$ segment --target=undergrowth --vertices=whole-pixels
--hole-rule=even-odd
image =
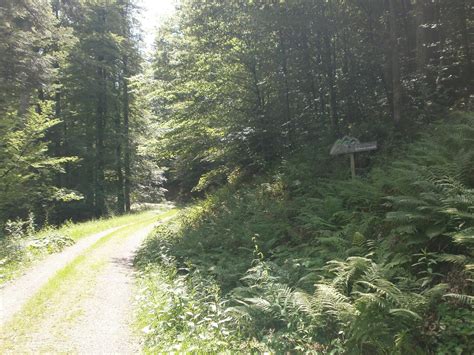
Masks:
[[[7,221],[5,228],[5,237],[0,239],[0,284],[11,279],[32,262],[45,256],[62,250],[66,247],[74,244],[74,240],[68,236],[51,227],[46,228],[40,233],[35,229],[34,217],[31,213],[27,220]]]
[[[220,299],[219,287],[212,279],[201,277],[198,272],[188,273],[189,269],[178,269],[176,261],[170,254],[165,244],[157,245],[155,239],[149,241],[144,251],[139,256],[138,266],[141,270],[138,275],[140,293],[137,298],[140,308],[137,324],[145,338],[144,351],[150,354],[169,352],[215,352],[227,350],[234,350],[237,345],[232,322],[235,320],[227,314],[225,300]],[[164,230],[159,230],[160,239],[165,237],[168,232]],[[161,260],[159,265],[152,263],[157,257]]]
[[[381,152],[373,169],[365,176],[352,180],[340,179],[338,167],[332,175],[327,173],[333,163],[321,157],[319,166],[309,164],[305,155],[287,161],[270,179],[242,187],[228,186],[183,212],[178,225],[158,229],[136,260],[142,272],[141,324],[149,351],[246,349],[251,351],[368,354],[404,353],[469,354],[474,352],[473,274],[474,208],[474,121],[473,114],[458,114],[450,117],[450,124],[437,123],[415,142],[388,155]]]

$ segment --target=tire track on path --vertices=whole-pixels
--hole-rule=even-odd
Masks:
[[[131,224],[127,224],[120,226],[111,228],[87,237],[82,238],[78,242],[59,253],[51,255],[37,265],[29,269],[20,277],[5,284],[0,290],[0,326],[4,325],[7,321],[11,319],[16,313],[20,311],[27,301],[53,276],[61,269],[81,254],[88,248],[104,237]]]
[[[68,250],[60,261],[43,263],[55,268],[42,276],[43,283],[37,282],[34,288],[38,293],[29,288],[28,293],[31,298],[24,296],[23,310],[19,305],[15,306],[21,312],[11,312],[12,321],[2,328],[3,336],[0,337],[0,352],[15,354],[24,353],[134,354],[140,351],[139,338],[135,336],[131,326],[134,319],[133,296],[134,273],[132,265],[135,253],[147,236],[157,224],[163,223],[171,218],[175,211],[170,211],[165,214],[161,213],[152,218],[110,229],[81,240],[81,245],[73,252]],[[26,274],[24,279],[15,281],[10,287],[15,286],[15,292],[21,292],[21,288],[28,279]],[[44,297],[44,290],[41,286],[49,287],[54,284],[53,292]],[[66,268],[73,272],[66,279],[56,276],[63,273]],[[29,299],[34,299],[33,308]],[[37,315],[35,309],[41,309]],[[30,270],[28,276],[35,270]],[[39,302],[37,296],[41,294]]]

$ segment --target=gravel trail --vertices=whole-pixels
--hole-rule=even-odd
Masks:
[[[0,327],[4,324],[16,313],[21,310],[24,304],[55,274],[97,241],[124,226],[118,226],[81,239],[75,244],[67,248],[60,253],[51,255],[37,265],[27,270],[25,274],[18,278],[5,284],[0,290]]]
[[[83,239],[74,246],[61,254],[47,260],[16,281],[1,290],[0,297],[19,297],[22,305],[8,301],[13,310],[6,308],[1,316],[4,322],[15,314],[55,273],[63,267],[69,267],[77,256],[84,257],[80,264],[75,265],[75,279],[61,281],[52,298],[47,300],[47,310],[30,321],[25,328],[10,328],[11,322],[3,327],[4,334],[0,338],[0,353],[11,354],[40,354],[45,353],[54,354],[58,353],[77,354],[140,354],[140,339],[133,331],[134,311],[133,306],[134,272],[132,263],[135,254],[146,237],[157,224],[166,222],[169,217],[157,221],[143,222],[117,227]],[[112,237],[90,251],[85,251],[88,247],[113,232],[117,232]]]
[[[72,328],[67,331],[66,336],[73,341],[75,351],[82,354],[135,354],[140,352],[140,345],[139,340],[131,330],[131,324],[133,320],[133,288],[134,282],[133,259],[136,252],[146,237],[152,230],[154,226],[152,225],[135,232],[122,244],[106,250],[107,265],[97,278],[97,285],[90,298],[86,299],[82,305],[83,313]]]

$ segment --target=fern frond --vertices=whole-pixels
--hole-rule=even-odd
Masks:
[[[411,311],[412,310],[401,308],[397,308],[399,309],[390,309],[389,312],[390,314],[397,315],[405,316],[406,317],[417,320],[422,320],[422,317],[415,312]]]
[[[474,246],[474,228],[468,228],[470,229],[464,231],[460,233],[456,233],[451,235],[454,242],[458,244],[465,245]]]
[[[319,313],[315,315],[315,311],[312,307],[311,299],[311,295],[304,292],[298,291],[293,293],[293,301],[298,310],[312,316],[319,315]]]
[[[435,256],[438,261],[443,262],[451,263],[460,265],[464,265],[467,261],[468,259],[465,255],[457,254],[438,254]]]
[[[437,298],[443,296],[448,289],[449,289],[449,285],[445,283],[440,283],[424,291],[423,294],[426,297],[432,299]]]
[[[463,294],[449,293],[450,294],[446,294],[443,296],[444,298],[453,299],[465,305],[470,305],[470,306],[474,305],[474,296],[467,295]]]
[[[387,280],[383,279],[376,279],[372,282],[364,281],[358,281],[357,284],[362,285],[369,289],[369,290],[373,290],[376,294],[383,296],[394,304],[400,304],[400,298],[401,292],[394,284]]]
[[[384,309],[389,307],[385,299],[381,298],[378,294],[374,293],[364,292],[359,292],[357,291],[353,293],[357,298],[355,302],[356,307],[359,308],[364,308],[360,306],[365,306],[365,308],[367,308],[373,305],[375,305],[380,309]]]
[[[322,308],[323,312],[332,316],[339,320],[343,320],[348,316],[356,314],[356,310],[350,301],[350,299],[342,294],[336,289],[333,286],[324,284],[317,284],[316,287],[315,296],[311,302],[314,309]]]
[[[263,298],[257,297],[253,297],[249,298],[246,298],[240,301],[241,302],[246,305],[255,309],[258,309],[262,311],[266,312],[270,310],[272,306],[270,302]]]

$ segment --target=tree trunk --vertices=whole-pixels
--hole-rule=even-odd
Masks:
[[[418,73],[424,73],[426,64],[426,40],[424,24],[425,24],[425,0],[416,0],[416,9],[415,7],[416,15],[416,59],[417,69]]]
[[[326,107],[326,99],[325,101],[326,95],[324,89],[324,77],[322,49],[321,40],[321,34],[318,33],[316,36],[317,56],[317,68],[319,88],[318,89],[319,98],[320,114],[323,122],[327,122]]]
[[[257,60],[254,56],[249,62],[248,65],[248,69],[252,76],[252,84],[254,88],[255,100],[255,104],[254,109],[256,126],[260,137],[257,141],[257,147],[256,149],[262,153],[264,157],[270,159],[273,154],[273,149],[272,142],[267,139],[268,135],[266,132],[267,125],[265,113],[265,95],[259,84],[259,80],[257,70]]]
[[[130,196],[131,190],[131,166],[130,168],[131,160],[130,148],[129,125],[129,98],[127,78],[128,72],[128,59],[126,55],[123,59],[124,70],[123,75],[123,115],[124,119],[123,124],[124,156],[124,193],[125,211],[130,213],[131,207],[131,200]]]
[[[286,121],[285,123],[288,127],[288,135],[289,145],[293,146],[295,142],[294,141],[295,129],[293,120],[291,119],[290,100],[289,85],[288,78],[287,55],[287,51],[284,40],[282,31],[279,32],[280,46],[281,62],[283,77],[284,86],[285,108],[285,117]]]
[[[401,96],[402,92],[401,85],[400,62],[399,54],[398,37],[397,23],[396,0],[389,0],[389,19],[390,35],[391,57],[391,67],[392,83],[393,105],[393,120],[396,126],[400,125],[401,117]]]
[[[469,96],[472,92],[473,84],[471,79],[473,74],[472,61],[470,47],[471,43],[469,38],[470,34],[469,35],[468,18],[470,10],[470,5],[466,4],[466,0],[461,0],[460,9],[460,14],[459,14],[461,30],[462,45],[463,49],[465,62],[464,71],[464,78],[466,90],[466,97],[469,98]]]
[[[308,75],[309,87],[309,97],[310,105],[312,109],[315,116],[317,115],[318,111],[316,104],[317,100],[316,84],[314,79],[315,77],[313,61],[311,57],[311,53],[309,39],[307,35],[303,32],[301,41],[304,53],[304,63],[306,67],[307,67],[309,71]]]
[[[324,38],[325,51],[326,63],[326,70],[327,84],[329,92],[330,114],[330,123],[331,129],[333,136],[337,136],[338,129],[337,116],[338,112],[337,103],[336,84],[335,83],[335,58],[333,58],[333,45],[331,39],[327,33]]]
[[[95,213],[96,217],[104,216],[105,212],[105,193],[104,158],[104,146],[105,122],[107,110],[106,93],[107,88],[106,85],[106,73],[104,67],[99,67],[98,72],[100,83],[100,91],[98,96],[95,126],[96,133],[95,150],[95,181],[94,185],[95,205]],[[99,59],[99,61],[103,61],[103,59]]]
[[[116,208],[118,214],[123,214],[125,206],[124,203],[124,181],[122,163],[122,144],[123,138],[120,111],[121,110],[117,109],[115,120],[115,133],[116,137],[115,156],[115,160],[117,180],[116,190],[117,200],[117,204]]]
[[[332,11],[332,3],[330,0],[324,9],[322,14],[324,21],[325,32],[323,36],[324,54],[325,67],[327,87],[329,92],[330,120],[330,125],[332,134],[335,138],[338,134],[338,125],[337,118],[338,112],[335,73],[336,75],[336,50],[334,40],[333,26],[330,22],[331,17],[332,19],[331,13],[327,14],[326,10]]]
[[[128,61],[128,53],[127,55],[128,46],[126,45],[124,49],[124,53],[122,57],[123,70],[122,75],[122,98],[123,124],[122,139],[124,155],[123,158],[123,180],[122,187],[123,185],[124,208],[127,213],[131,211],[131,158],[130,135],[130,126],[129,122],[130,108],[128,86],[128,78],[129,74]],[[120,0],[119,4],[123,5],[121,12],[122,20],[122,32],[124,37],[128,41],[130,37],[130,29],[127,20],[129,9],[129,2],[127,1]]]

